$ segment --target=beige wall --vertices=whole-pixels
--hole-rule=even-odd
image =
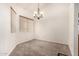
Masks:
[[[17,15],[21,15],[29,17],[29,13],[27,16],[27,11],[22,9],[22,8],[17,7],[13,4],[0,4],[0,55],[7,55],[13,50],[16,45],[22,42],[23,42],[33,39],[33,34],[34,36],[33,31],[29,32],[24,32],[26,33],[22,32],[19,32],[19,16]],[[16,20],[16,32],[15,33],[11,33],[11,19],[10,15],[11,17],[10,12],[10,6],[12,6],[16,12],[17,13]]]
[[[37,38],[41,40],[44,40],[58,43],[67,44],[68,44],[68,32],[69,18],[69,5],[71,4],[51,4],[51,6],[45,9],[44,8],[45,12],[46,10],[45,17],[37,21],[36,30]]]
[[[10,25],[11,27],[10,23],[11,25],[10,21],[11,23],[10,16],[10,7],[9,9],[10,6],[6,4],[0,4],[0,55],[7,55],[8,51],[9,53],[10,48],[14,47],[16,43],[15,37],[15,33],[11,34],[11,31],[10,28],[11,30]]]
[[[78,55],[78,18],[79,8],[79,4],[77,3],[75,4],[74,5],[74,33],[75,31],[74,36],[74,55]]]
[[[74,55],[74,4],[70,4],[69,7],[69,29],[68,27],[69,31],[69,33],[68,36],[69,34],[68,44],[72,55]]]

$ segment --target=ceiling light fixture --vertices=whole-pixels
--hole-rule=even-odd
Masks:
[[[44,14],[40,9],[39,6],[39,2],[38,5],[37,11],[35,11],[33,16],[35,16],[33,17],[39,20],[41,18],[43,18]]]

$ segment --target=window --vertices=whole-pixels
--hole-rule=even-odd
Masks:
[[[34,26],[34,22],[32,20],[28,20],[28,32],[33,32]]]
[[[33,19],[28,18],[20,15],[19,17],[20,19],[20,32],[33,32]]]
[[[11,31],[12,33],[16,32],[16,13],[12,7],[10,7],[11,11]]]

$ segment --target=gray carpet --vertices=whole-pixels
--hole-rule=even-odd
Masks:
[[[71,54],[68,46],[66,45],[53,42],[44,41],[40,40],[32,39],[34,40],[27,41],[29,42],[24,42],[20,44],[17,45],[11,53],[10,56],[57,56],[59,52],[60,53],[65,54],[65,55],[70,56]]]

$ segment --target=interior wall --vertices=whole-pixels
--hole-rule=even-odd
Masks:
[[[0,4],[0,55],[7,55],[10,50],[10,48],[11,50],[13,46],[14,47],[16,43],[15,34],[16,33],[11,33],[11,29],[10,31],[11,27],[10,29],[11,25],[10,14],[10,6],[6,4]]]
[[[74,6],[74,55],[77,56],[78,56],[78,36],[79,32],[78,27],[78,21],[79,17],[78,19],[79,7],[79,3],[75,3]]]
[[[69,29],[68,27],[69,31],[69,33],[68,36],[69,34],[68,44],[72,55],[74,55],[74,4],[70,4],[69,7]]]
[[[16,45],[23,42],[33,39],[33,34],[34,36],[33,31],[31,32],[24,32],[26,33],[22,32],[19,32],[19,15],[25,16],[28,17],[30,16],[30,13],[29,13],[25,10],[16,6],[13,4],[0,4],[0,55],[9,55]],[[11,16],[10,12],[11,14],[10,7],[12,6],[14,10],[15,10],[17,14],[16,19],[16,32],[15,33],[11,33]]]
[[[57,3],[53,4],[49,4],[52,6],[48,6],[50,7],[44,9],[43,11],[45,11],[45,15],[44,18],[39,19],[41,20],[36,21],[37,25],[36,23],[36,34],[37,36],[36,37],[41,40],[44,40],[52,42],[60,43],[64,44],[68,44],[68,32],[69,34],[68,29],[69,25],[68,27],[69,23],[69,4],[64,3],[66,4],[63,3],[59,4],[61,3],[57,4],[59,3],[55,4]]]

